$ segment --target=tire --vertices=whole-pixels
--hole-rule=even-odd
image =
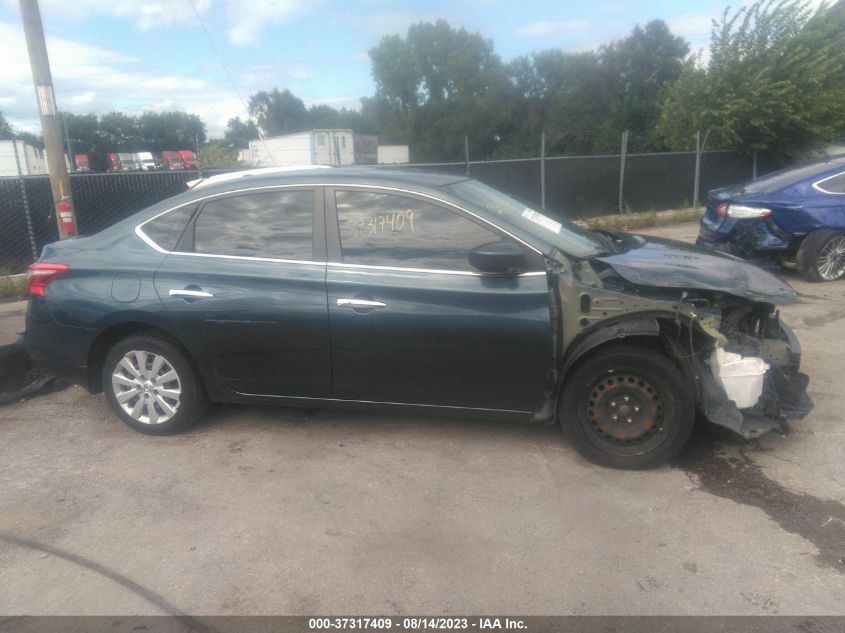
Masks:
[[[197,374],[182,351],[168,340],[152,335],[134,335],[119,341],[107,354],[103,363],[102,378],[103,390],[112,409],[125,424],[142,433],[153,435],[165,435],[179,432],[187,428],[203,414],[208,404]]]
[[[833,281],[845,278],[845,232],[824,229],[812,232],[804,239],[798,251],[796,259],[798,272],[805,279],[812,282],[820,282]]]
[[[679,453],[689,439],[694,424],[695,408],[691,389],[681,372],[667,356],[642,348],[626,345],[614,345],[602,348],[578,363],[566,378],[559,402],[558,419],[580,453],[597,464],[620,469],[646,469],[664,463]]]

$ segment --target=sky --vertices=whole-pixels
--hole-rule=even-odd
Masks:
[[[371,96],[375,89],[367,53],[386,34],[403,34],[414,21],[442,19],[492,39],[497,53],[505,60],[549,48],[582,52],[626,35],[636,25],[658,18],[666,20],[673,32],[686,38],[695,51],[708,47],[711,19],[720,16],[727,2],[708,0],[598,0],[574,2],[561,0],[39,0],[59,109],[80,114],[118,110],[133,114],[145,111],[180,110],[196,113],[206,122],[211,137],[220,137],[229,117],[247,116],[245,102],[255,91],[288,88],[308,105],[321,104],[358,108],[360,96]],[[18,0],[0,0],[0,110],[17,129],[39,131],[36,104],[22,30]]]

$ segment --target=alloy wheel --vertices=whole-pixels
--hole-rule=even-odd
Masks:
[[[114,368],[111,379],[113,392],[118,405],[135,420],[143,424],[155,425],[167,422],[177,413],[181,402],[182,388],[178,374],[171,364],[165,357],[151,352],[135,350],[131,350],[124,355]]]
[[[825,244],[818,257],[817,266],[819,277],[826,281],[832,281],[841,278],[845,272],[845,236],[839,236],[832,239]]]

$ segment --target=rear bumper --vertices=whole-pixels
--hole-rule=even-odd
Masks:
[[[60,325],[54,321],[43,299],[34,296],[30,301],[26,316],[26,330],[23,336],[23,346],[33,365],[40,372],[83,387],[87,390],[91,389],[88,365],[89,352],[98,332],[90,329]]]
[[[727,253],[747,259],[766,259],[772,256],[788,254],[796,250],[800,238],[784,231],[777,226],[771,218],[764,218],[748,220],[739,220],[717,216],[709,210],[699,224],[699,235],[695,244],[708,249]]]

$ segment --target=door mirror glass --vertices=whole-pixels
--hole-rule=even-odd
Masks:
[[[525,254],[522,248],[510,241],[499,241],[478,246],[469,253],[469,262],[472,267],[480,272],[504,274],[517,274],[525,268],[526,260]]]

